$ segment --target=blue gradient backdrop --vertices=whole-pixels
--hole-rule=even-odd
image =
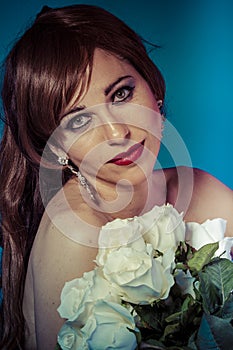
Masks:
[[[0,9],[0,61],[2,61],[10,48],[18,33],[23,31],[43,5],[54,7],[77,3],[94,4],[105,8],[125,21],[137,32],[146,39],[156,44],[161,45],[161,49],[152,52],[151,56],[162,72],[165,78],[167,87],[166,108],[167,118],[179,132],[186,145],[191,157],[193,166],[204,169],[218,178],[233,189],[233,159],[232,155],[233,141],[232,133],[233,125],[232,97],[233,89],[233,0],[179,0],[129,1],[125,0],[111,1],[76,1],[44,0],[30,1],[10,0],[1,2]],[[166,167],[173,165],[172,157],[166,152],[166,148],[162,147],[159,160],[162,165]]]

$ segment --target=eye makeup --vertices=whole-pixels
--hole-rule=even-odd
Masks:
[[[79,111],[76,116],[75,114],[69,121],[68,121],[66,125],[66,129],[73,130],[83,129],[88,126],[88,125],[91,121],[92,120],[92,116],[90,114],[86,113],[82,113],[82,115]]]
[[[112,102],[116,105],[117,103],[121,103],[129,101],[133,95],[133,93],[135,86],[132,86],[126,85],[122,87],[121,87],[118,89],[116,91],[112,96]]]
[[[106,97],[105,99],[106,103],[110,103],[114,105],[122,104],[131,101],[135,87],[135,79],[131,76],[125,76],[119,78],[105,89],[104,94]],[[83,132],[88,128],[93,119],[93,105],[90,109],[83,105],[73,109],[63,116],[61,123],[62,127],[67,130],[75,131],[79,131]],[[109,95],[107,97],[106,91]]]
[[[70,111],[62,118],[61,123],[62,128],[67,130],[76,131],[80,130],[84,131],[88,127],[92,120],[92,114],[90,110],[88,111],[85,106],[80,106]]]

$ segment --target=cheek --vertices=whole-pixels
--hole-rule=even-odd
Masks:
[[[80,161],[82,161],[86,155],[94,146],[93,142],[93,138],[89,136],[89,137],[86,135],[84,135],[80,137],[70,145],[68,152],[68,154],[71,160]]]
[[[149,121],[147,130],[148,134],[148,146],[150,150],[155,156],[157,158],[160,149],[162,137],[163,123],[162,118],[160,114],[156,112]]]
[[[143,96],[145,107],[146,105],[149,109],[150,108],[156,112],[160,113],[157,101],[154,94],[153,93],[147,83],[145,83],[143,87],[142,85]]]
[[[93,129],[80,136],[77,141],[73,143],[68,152],[69,157],[78,167],[82,166],[86,169],[99,167],[99,162],[100,164],[102,160],[103,146],[103,141],[101,138],[100,132],[97,127]]]

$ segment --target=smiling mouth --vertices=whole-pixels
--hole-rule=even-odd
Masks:
[[[144,147],[145,140],[143,140],[143,141],[132,146],[125,152],[119,154],[109,161],[106,163],[111,163],[116,165],[123,166],[131,164],[135,162],[141,155],[143,151]]]

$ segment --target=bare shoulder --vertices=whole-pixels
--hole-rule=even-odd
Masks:
[[[194,169],[194,189],[189,211],[188,215],[188,219],[197,215],[197,219],[200,221],[206,220],[208,218],[214,218],[219,217],[227,220],[227,230],[226,235],[233,236],[233,191],[213,176],[206,172],[199,169]]]
[[[31,260],[35,274],[37,270],[39,274],[42,271],[41,266],[45,267],[45,273],[50,273],[51,269],[58,270],[60,265],[63,265],[63,269],[59,271],[60,276],[66,267],[70,265],[68,273],[66,270],[66,277],[69,273],[72,275],[74,271],[77,278],[77,274],[81,269],[80,273],[85,271],[82,271],[83,252],[88,256],[90,261],[92,254],[96,253],[95,243],[98,236],[98,228],[91,225],[87,226],[83,222],[74,212],[63,212],[51,220],[46,213],[43,217],[31,252]],[[76,222],[72,222],[71,220],[73,216],[76,218]],[[46,264],[50,267],[49,271],[46,270]],[[76,266],[72,268],[75,264]]]
[[[195,221],[201,223],[208,219],[211,219],[219,217],[227,220],[227,230],[226,235],[233,236],[233,191],[213,176],[205,171],[195,168],[194,169],[186,167],[179,167],[175,168],[167,169],[168,189],[170,196],[170,202],[180,211],[185,211],[185,221]]]
[[[70,206],[69,210],[60,210],[55,214],[46,210],[41,221],[31,253],[30,262],[32,266],[35,283],[38,284],[37,292],[42,294],[45,293],[48,298],[48,288],[60,294],[61,289],[66,281],[79,277],[85,272],[93,269],[94,265],[94,260],[97,253],[98,236],[100,228],[104,223],[98,215],[94,215],[92,210],[85,206],[80,205],[77,210],[73,210]]]
[[[89,244],[90,237],[88,237],[85,243],[85,231],[81,228],[77,226],[69,224],[69,213],[63,213],[52,221],[45,214],[43,218],[35,241],[31,252],[30,263],[32,268],[35,288],[37,295],[36,300],[46,300],[46,305],[49,300],[57,306],[60,300],[60,292],[66,281],[79,277],[86,271],[93,269],[94,264],[93,260],[95,259],[97,251],[95,246],[93,244]],[[63,226],[59,225],[61,221],[65,224]],[[69,236],[71,229],[72,239]]]
[[[27,288],[31,289],[34,296],[35,323],[36,327],[37,349],[48,349],[55,348],[57,334],[64,321],[60,317],[57,311],[60,301],[60,297],[63,286],[66,282],[83,275],[83,273],[92,270],[95,266],[94,262],[97,252],[96,242],[98,237],[99,227],[103,221],[93,215],[91,221],[87,224],[85,218],[87,214],[82,206],[79,206],[78,211],[72,210],[59,210],[57,214],[52,217],[46,212],[43,217],[31,252],[30,263],[29,269],[31,269],[33,278],[31,284],[27,284]]]

